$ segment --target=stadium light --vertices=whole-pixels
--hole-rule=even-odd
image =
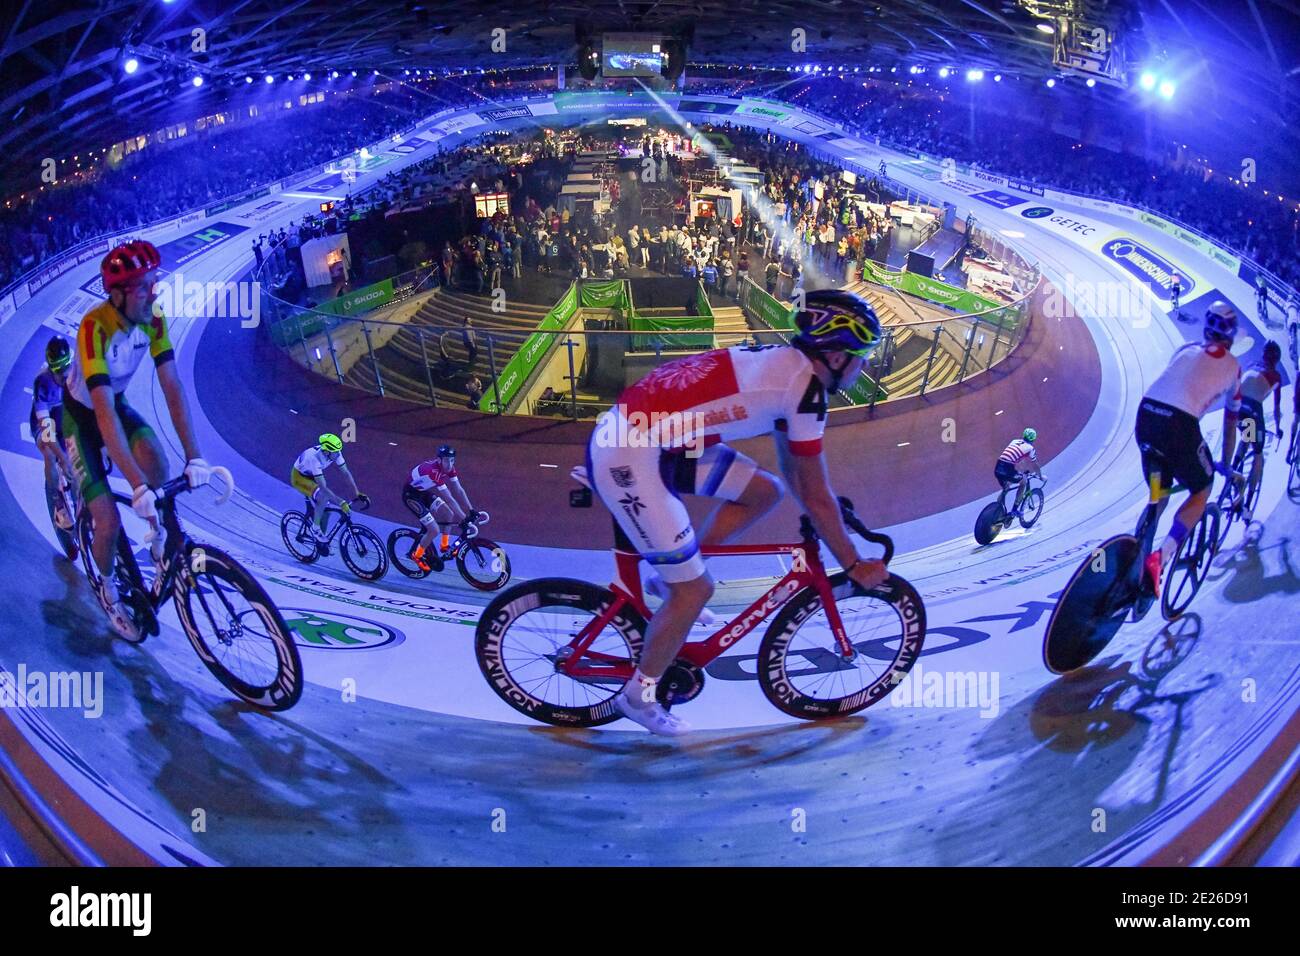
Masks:
[[[1085,85],[1089,88],[1093,88],[1096,84],[1095,78],[1088,78]]]
[[[1046,86],[1049,88],[1053,88],[1056,84],[1055,78],[1048,78],[1046,81]]]
[[[994,82],[1002,82],[1002,75],[999,73],[993,76]]]
[[[202,86],[204,81],[202,75],[195,75],[192,79],[192,84],[196,89]]]
[[[330,78],[333,79],[337,79],[339,75],[338,70],[331,71]]]
[[[1172,98],[1176,90],[1176,85],[1173,81],[1165,80],[1159,84],[1159,94],[1167,100]]]
[[[312,74],[309,72],[303,74],[303,79],[309,82],[312,78]]]
[[[1140,75],[1139,84],[1143,90],[1149,91],[1154,89],[1157,83],[1157,78],[1155,74],[1149,71],[1145,71]]]
[[[139,69],[139,61],[134,57],[132,57],[127,59],[123,65],[124,71],[127,75],[132,75]]]
[[[983,80],[985,75],[983,69],[969,69],[966,73],[966,79],[971,82],[977,82]]]
[[[354,78],[358,75],[356,70],[352,70],[350,75]]]
[[[253,83],[253,79],[251,75],[247,75],[246,74],[245,79],[246,84],[250,84]]]
[[[950,71],[947,67],[942,67],[939,71],[939,76],[946,79],[949,75]]]
[[[1036,24],[1037,30],[1042,33],[1050,35],[1055,33],[1055,28],[1051,24],[1041,23]]]
[[[272,84],[274,81],[274,76],[268,73],[265,77],[265,82],[268,84]]]

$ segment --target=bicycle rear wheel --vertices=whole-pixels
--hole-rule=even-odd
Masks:
[[[423,579],[432,572],[423,568],[409,556],[411,551],[418,543],[423,533],[406,527],[390,532],[387,542],[388,555],[394,567],[405,576],[416,579]]]
[[[299,652],[279,611],[260,584],[240,563],[219,549],[189,542],[184,554],[185,568],[177,574],[172,593],[183,629],[203,664],[231,693],[254,706],[269,711],[285,711],[298,702],[305,684]]]
[[[1164,620],[1172,622],[1181,617],[1207,577],[1215,552],[1218,535],[1219,514],[1217,504],[1209,503],[1200,520],[1179,545],[1161,588],[1161,609]]]
[[[910,583],[892,574],[878,587],[867,592],[841,572],[830,577],[835,604],[855,654],[852,660],[844,660],[817,590],[808,586],[785,604],[765,634],[756,657],[759,682],[769,702],[786,714],[804,719],[824,719],[857,713],[886,697],[912,668],[921,650],[926,632],[925,608],[920,597]]]
[[[1111,641],[1123,623],[1137,595],[1131,584],[1131,573],[1141,551],[1137,538],[1131,535],[1120,535],[1107,540],[1079,565],[1059,598],[1046,628],[1043,646],[1043,661],[1048,670],[1058,674],[1064,674],[1082,667],[1095,658]]]
[[[626,604],[593,641],[581,662],[588,673],[575,678],[561,672],[558,667],[574,637],[615,599],[610,590],[572,579],[548,578],[523,582],[501,593],[487,605],[476,627],[475,654],[481,671],[495,693],[511,707],[532,719],[558,726],[592,727],[613,722],[622,716],[612,703],[640,659],[646,623],[636,609]]]
[[[79,548],[76,533],[75,512],[67,512],[73,523],[71,528],[67,529],[61,528],[56,519],[56,510],[60,505],[67,511],[68,506],[66,497],[57,492],[53,497],[47,495],[47,508],[51,524],[60,548],[68,560],[75,562],[78,557]]]
[[[384,577],[388,569],[388,556],[383,542],[375,532],[364,526],[354,524],[342,530],[340,552],[344,562],[354,575],[366,581],[378,581]]]
[[[1287,495],[1292,498],[1300,496],[1300,439],[1292,443],[1290,459],[1290,468],[1287,486]]]
[[[974,536],[979,545],[984,546],[992,543],[1003,528],[1004,514],[1000,501],[994,501],[984,507],[979,514],[975,523]]]
[[[1045,505],[1045,498],[1041,489],[1035,487],[1027,495],[1022,505],[1019,518],[1021,526],[1026,529],[1031,528],[1041,516]]]
[[[1220,517],[1215,548],[1216,552],[1222,549],[1225,544],[1231,528],[1238,517],[1238,502],[1233,484],[1230,480],[1221,491],[1216,501]]]
[[[462,577],[474,588],[483,591],[493,591],[498,590],[507,584],[511,575],[511,568],[509,558],[502,546],[488,539],[476,537],[464,543],[458,550],[456,556],[456,563]]]
[[[283,515],[280,526],[283,541],[290,554],[302,563],[309,564],[314,563],[319,557],[317,545],[311,529],[310,522],[304,513],[289,510]]]

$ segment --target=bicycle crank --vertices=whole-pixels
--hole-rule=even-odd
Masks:
[[[702,690],[705,682],[705,674],[700,667],[678,658],[667,670],[659,682],[656,695],[657,700],[666,707],[691,701],[697,697]]]

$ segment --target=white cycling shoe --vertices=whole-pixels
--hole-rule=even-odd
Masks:
[[[667,600],[669,592],[666,582],[658,575],[649,575],[643,583],[643,590],[648,594],[662,600]],[[696,623],[706,627],[712,626],[717,623],[717,616],[706,607],[701,610]]]
[[[625,689],[614,698],[615,707],[626,717],[656,735],[674,737],[684,735],[692,729],[690,725],[666,709],[656,701],[648,704],[640,703],[629,697]]]
[[[144,636],[136,625],[129,610],[120,599],[106,609],[111,627],[118,636],[130,643],[138,643],[142,641]]]

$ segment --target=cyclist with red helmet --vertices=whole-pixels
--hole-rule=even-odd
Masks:
[[[1236,421],[1240,407],[1240,365],[1230,349],[1238,329],[1238,317],[1232,306],[1220,301],[1212,304],[1206,314],[1202,342],[1186,344],[1175,352],[1168,367],[1147,391],[1139,407],[1134,436],[1140,450],[1144,477],[1149,482],[1157,472],[1165,492],[1177,480],[1190,494],[1177,512],[1171,529],[1161,545],[1149,555],[1145,566],[1149,585],[1158,594],[1162,570],[1203,514],[1217,471],[1228,477],[1236,440]],[[1222,459],[1216,466],[1203,439],[1198,420],[1221,398],[1225,402]]]
[[[115,582],[109,574],[120,523],[116,505],[110,495],[103,460],[104,451],[132,487],[133,510],[157,529],[156,489],[167,480],[167,460],[154,431],[126,402],[124,391],[147,352],[154,362],[163,396],[187,460],[184,473],[192,488],[208,482],[212,471],[202,457],[175,364],[165,318],[155,306],[157,273],[162,260],[157,249],[148,241],[134,240],[111,250],[101,263],[101,276],[108,299],[84,315],[76,335],[63,412],[66,448],[84,501],[94,519],[93,557],[101,572],[98,597],[116,631],[126,639],[139,639],[130,615],[120,601]]]
[[[853,383],[881,336],[881,323],[863,298],[840,289],[807,292],[804,308],[795,315],[798,332],[788,345],[740,346],[687,356],[664,364],[623,392],[615,406],[600,417],[588,447],[587,472],[594,487],[628,538],[660,576],[646,588],[665,597],[648,626],[642,661],[614,703],[624,715],[659,735],[679,735],[688,729],[678,716],[656,702],[655,689],[712,594],[714,585],[704,566],[699,546],[724,542],[758,520],[778,502],[783,492],[780,480],[723,442],[772,434],[782,475],[833,556],[861,588],[873,588],[888,576],[883,561],[860,558],[844,526],[837,500],[830,486],[822,446],[829,394]],[[697,535],[680,494],[708,496],[723,500]]]

